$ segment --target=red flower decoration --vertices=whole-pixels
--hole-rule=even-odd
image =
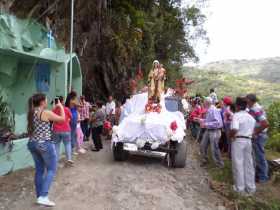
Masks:
[[[105,121],[103,125],[104,129],[108,130],[112,129],[112,126],[110,122],[109,121]]]
[[[145,108],[145,112],[147,113],[151,112],[155,112],[160,113],[161,111],[161,105],[159,104],[155,104],[151,101],[150,101],[146,104]]]
[[[174,121],[170,124],[170,127],[172,131],[176,131],[178,127],[177,123],[178,122]]]

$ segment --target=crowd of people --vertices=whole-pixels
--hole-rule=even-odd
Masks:
[[[211,89],[209,96],[205,97],[198,95],[192,98],[188,98],[190,106],[188,109],[188,118],[187,123],[193,137],[200,143],[201,166],[205,166],[209,163],[208,156],[208,150],[210,145],[211,156],[216,166],[220,168],[224,168],[224,158],[231,159],[234,184],[233,189],[242,195],[252,195],[256,190],[256,182],[260,183],[264,183],[269,180],[268,171],[268,164],[265,155],[265,151],[264,147],[267,139],[267,130],[269,126],[265,111],[258,102],[257,98],[255,94],[249,94],[243,97],[237,97],[235,101],[229,95],[219,101],[214,89]]]
[[[267,132],[268,124],[264,109],[259,105],[256,95],[250,93],[245,97],[237,97],[234,103],[232,98],[228,96],[219,101],[214,89],[211,89],[209,96],[205,97],[198,95],[194,97],[186,98],[182,100],[184,108],[187,114],[187,126],[190,130],[192,135],[200,144],[201,164],[203,167],[209,163],[208,156],[208,150],[210,145],[211,156],[216,166],[220,168],[224,167],[224,159],[226,156],[232,160],[232,166],[234,182],[234,190],[244,195],[253,194],[256,190],[255,182],[264,183],[268,181],[268,166],[265,156],[264,146],[267,139]],[[91,150],[97,152],[103,149],[102,139],[102,135],[110,139],[112,126],[117,124],[123,119],[125,114],[122,110],[126,100],[125,98],[122,103],[114,101],[113,97],[109,95],[107,103],[102,103],[100,100],[93,104],[87,102],[84,96],[78,96],[76,92],[72,91],[68,95],[65,101],[62,96],[55,98],[51,103],[53,108],[48,110],[48,103],[46,95],[40,93],[34,95],[29,99],[28,122],[28,132],[30,139],[28,143],[28,148],[31,153],[35,163],[35,183],[37,199],[38,204],[46,206],[53,206],[56,204],[48,199],[48,192],[56,172],[62,143],[65,149],[66,162],[66,166],[73,166],[74,162],[72,156],[86,153],[84,142],[91,138],[93,142]],[[222,154],[226,154],[223,158]]]
[[[84,141],[89,141],[90,136],[93,141],[92,151],[100,151],[103,147],[101,135],[110,136],[111,127],[119,122],[121,110],[120,103],[116,103],[110,95],[106,104],[98,100],[94,105],[87,102],[84,96],[78,96],[76,92],[72,91],[68,95],[64,103],[64,97],[56,97],[51,103],[53,108],[48,110],[48,103],[46,95],[39,93],[34,95],[29,99],[28,122],[28,134],[30,138],[28,144],[28,148],[32,155],[35,165],[35,184],[37,200],[37,204],[48,206],[55,206],[55,203],[49,200],[48,195],[49,190],[57,169],[61,149],[60,148],[62,142],[64,146],[66,159],[65,166],[73,166],[74,162],[72,156],[86,153],[86,149],[84,145]]]

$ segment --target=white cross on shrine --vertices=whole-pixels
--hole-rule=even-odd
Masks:
[[[52,44],[52,42],[54,39],[53,35],[52,34],[52,30],[50,30],[50,32],[49,30],[47,34],[48,42],[48,48],[51,48]]]

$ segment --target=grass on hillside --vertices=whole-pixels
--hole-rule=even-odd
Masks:
[[[190,87],[190,95],[194,95],[197,93],[204,95],[209,95],[209,88],[215,88],[218,95],[221,99],[224,96],[229,95],[234,97],[247,94],[248,93],[256,93],[260,100],[263,106],[268,107],[272,102],[280,100],[280,83],[274,83],[259,79],[255,79],[248,76],[234,75],[230,73],[222,72],[211,71],[207,71],[196,69],[194,70],[186,70],[182,72],[186,77],[191,79],[195,81]]]
[[[257,184],[257,191],[255,195],[251,197],[243,197],[234,192],[232,188],[233,184],[233,179],[231,161],[225,156],[224,161],[225,165],[223,169],[217,168],[212,160],[207,168],[208,171],[212,180],[210,183],[210,187],[215,191],[225,197],[229,200],[228,209],[249,210],[280,210],[280,180],[279,182],[280,177],[280,173],[275,173],[272,177],[270,182],[266,184],[261,185]],[[280,154],[275,154],[275,153],[271,156],[279,156]]]

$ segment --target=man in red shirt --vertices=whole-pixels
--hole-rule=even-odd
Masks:
[[[206,112],[206,110],[201,106],[201,102],[199,97],[195,98],[192,105],[193,105],[193,109],[191,113],[190,114],[189,119],[191,132],[193,137],[197,139],[198,137],[199,139],[200,131],[200,125],[198,120],[197,119],[203,118],[203,114],[207,113]]]
[[[71,112],[68,108],[64,106],[65,117],[65,121],[61,122],[53,123],[53,141],[55,142],[57,157],[57,161],[59,161],[60,147],[61,142],[63,142],[65,149],[67,163],[71,165],[75,162],[72,161],[72,157],[71,137],[71,130],[70,123],[72,116]],[[59,108],[55,108],[54,107],[53,112],[59,115],[60,114],[60,110]],[[62,96],[58,97],[60,98],[56,98],[56,100],[60,100],[61,104],[63,104],[64,100]]]

